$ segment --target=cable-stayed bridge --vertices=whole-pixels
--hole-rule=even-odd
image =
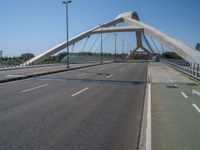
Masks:
[[[192,62],[200,63],[200,56],[199,52],[198,52],[189,46],[171,37],[155,28],[144,23],[139,20],[139,15],[135,12],[128,12],[126,13],[120,14],[120,15],[111,21],[103,24],[99,26],[82,33],[72,38],[67,42],[62,43],[48,50],[43,53],[24,63],[24,65],[29,65],[54,54],[62,50],[68,46],[72,45],[74,46],[77,42],[86,38],[86,42],[87,42],[90,37],[91,36],[95,34],[109,33],[116,32],[134,32],[136,35],[136,40],[137,42],[136,49],[133,49],[132,53],[127,56],[128,59],[135,51],[141,48],[143,50],[151,54],[155,54],[155,51],[153,51],[152,47],[146,37],[145,34],[149,35],[151,39],[154,38],[167,47],[179,55],[186,60]],[[118,23],[123,23],[128,24],[125,26],[116,27]],[[149,47],[147,48],[143,47],[143,43],[144,43]],[[87,43],[85,43],[83,47],[82,51],[84,51],[85,45]],[[145,42],[142,42],[143,38]],[[155,42],[154,45],[155,47]]]
[[[82,33],[52,48],[45,51],[17,67],[8,67],[0,69],[0,149],[5,150],[50,149],[94,150],[165,150],[186,149],[195,150],[200,149],[199,138],[200,129],[199,125],[200,119],[200,88],[199,84],[200,76],[200,53],[186,44],[153,27],[142,22],[136,12],[127,12],[117,16],[116,18]],[[62,56],[67,46],[70,48],[69,59],[64,55],[58,62],[54,61],[47,65],[42,63],[54,57]],[[168,59],[161,57],[168,52],[173,52],[179,56],[173,59]],[[66,68],[66,62],[70,61],[70,68]]]

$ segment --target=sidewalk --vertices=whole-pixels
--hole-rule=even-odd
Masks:
[[[200,150],[200,109],[198,110],[200,107],[200,86],[193,81],[188,78],[177,71],[162,63],[151,63],[150,67],[152,86],[152,146],[152,150]]]
[[[70,68],[66,68],[66,65],[49,66],[43,67],[26,68],[22,69],[10,70],[0,71],[0,83],[3,83],[12,81],[25,79],[38,76],[50,74],[62,72],[70,70],[79,69],[93,66],[100,65],[100,63],[86,63],[82,64],[72,64],[71,63]],[[106,62],[103,64],[109,63],[111,62]]]

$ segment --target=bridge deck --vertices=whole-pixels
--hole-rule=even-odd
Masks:
[[[53,150],[57,149],[90,150],[136,150],[137,147],[141,121],[144,96],[145,92],[147,73],[147,63],[110,63],[112,64],[103,65],[60,73],[22,81],[12,82],[5,84],[0,84],[0,134],[0,149],[5,150],[27,150],[38,149]]]

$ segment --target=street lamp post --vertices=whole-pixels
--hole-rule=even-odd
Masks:
[[[128,55],[130,48],[129,42],[127,42],[127,55]]]
[[[101,57],[101,62],[100,62],[102,65],[103,61],[103,55],[102,57],[103,51],[103,40],[102,29],[102,25],[100,23],[101,31],[101,55],[100,53]]]
[[[115,63],[116,61],[116,51],[117,47],[116,43],[117,39],[117,33],[114,34],[115,38]]]
[[[62,2],[64,3],[63,4],[67,5],[66,6],[66,31],[67,45],[67,68],[70,68],[69,63],[69,48],[68,44],[69,38],[69,34],[68,29],[69,31],[68,17],[68,4],[73,2],[70,0],[66,0]]]
[[[123,41],[122,46],[122,61],[124,61],[124,44],[125,40],[123,38],[122,43]]]

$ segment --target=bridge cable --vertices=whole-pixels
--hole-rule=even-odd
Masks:
[[[100,36],[99,34],[94,41],[92,45],[89,50],[90,53],[92,53],[92,50],[97,42]],[[91,54],[91,55],[90,57],[88,53],[88,56],[90,61],[93,60],[93,55],[94,55],[96,54]]]
[[[97,36],[97,37],[90,48],[90,50],[91,52],[94,47],[96,43],[100,37],[100,35]]]
[[[164,54],[164,49],[162,43],[160,43],[161,45],[161,49]]]
[[[110,49],[112,46],[112,38],[109,40],[108,41],[106,46],[104,46],[104,51],[105,49],[104,53],[108,53],[106,54],[110,53]],[[106,56],[108,56],[106,59],[110,60],[109,59],[109,55]]]
[[[87,56],[86,51],[84,56],[84,52],[83,52],[90,37],[91,36],[88,36],[85,42],[81,52],[83,53],[81,54],[85,57],[86,63],[87,61],[87,57],[86,54]],[[83,57],[82,56],[82,58],[83,58]]]
[[[143,31],[142,36],[143,37],[145,44],[146,42],[147,46],[153,54],[154,54],[154,53],[153,49],[146,36]]]
[[[150,35],[150,38],[154,46],[160,55],[160,52],[157,47],[152,37]]]
[[[99,52],[101,46],[101,42],[100,42],[95,51],[94,52],[94,53]],[[106,35],[103,39],[103,42],[110,36],[107,34]]]

